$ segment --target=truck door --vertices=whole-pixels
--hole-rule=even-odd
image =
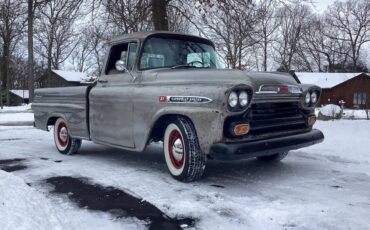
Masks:
[[[125,147],[134,148],[133,129],[133,109],[132,96],[134,89],[134,83],[132,75],[128,72],[131,71],[137,51],[138,44],[135,42],[128,42],[111,47],[104,71],[99,79],[96,86],[91,90],[90,97],[90,115],[90,135],[92,140],[96,142]],[[116,69],[116,64],[118,60],[125,65],[128,71],[121,71]]]

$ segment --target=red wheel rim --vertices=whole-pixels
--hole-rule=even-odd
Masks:
[[[57,137],[59,144],[63,147],[65,147],[68,143],[68,131],[65,123],[64,122],[60,122],[57,128]]]
[[[184,162],[184,144],[181,135],[178,130],[172,130],[169,136],[168,143],[168,150],[170,159],[172,164],[176,169],[180,169],[183,166]]]

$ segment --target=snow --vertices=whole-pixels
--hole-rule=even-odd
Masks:
[[[332,88],[337,85],[349,80],[363,73],[323,73],[303,72],[295,72],[296,75],[302,84],[311,84],[316,85],[322,88]]]
[[[27,104],[29,105],[16,106],[12,107],[3,107],[3,109],[0,109],[0,125],[32,125],[34,121],[34,116],[31,109],[31,104]]]
[[[365,110],[358,110],[348,109],[344,109],[342,114],[342,118],[347,119],[367,119],[367,115]],[[370,111],[368,112],[370,113]],[[368,115],[370,116],[370,114]]]
[[[16,225],[18,229],[63,229],[61,224],[61,217],[57,210],[54,209],[51,201],[31,187],[27,186],[23,179],[14,175],[0,170],[0,222],[2,226],[1,229],[14,229]]]
[[[87,74],[82,72],[66,71],[61,70],[57,70],[53,69],[52,71],[59,76],[65,79],[66,81],[71,82],[78,82],[85,81],[87,78]]]
[[[151,144],[144,153],[140,154],[84,142],[79,154],[74,156],[66,156],[58,153],[54,145],[52,134],[29,127],[20,127],[0,126],[0,159],[24,158],[28,168],[5,175],[0,173],[0,184],[10,184],[15,181],[13,186],[0,186],[0,199],[7,200],[17,208],[12,209],[9,204],[4,209],[0,201],[0,220],[2,224],[15,223],[17,216],[25,215],[23,226],[30,225],[29,229],[56,229],[60,226],[64,229],[129,229],[144,228],[141,221],[123,218],[116,220],[107,213],[95,212],[77,207],[68,198],[49,193],[50,189],[42,182],[47,178],[53,176],[66,176],[85,177],[94,182],[106,186],[114,186],[144,199],[153,204],[170,216],[192,217],[198,219],[195,229],[267,229],[313,229],[369,229],[370,198],[369,194],[370,188],[370,121],[364,120],[317,121],[316,128],[321,129],[326,137],[323,143],[291,152],[283,162],[276,164],[268,164],[253,160],[230,162],[208,161],[205,176],[202,180],[191,183],[181,183],[171,178],[167,171],[161,145]],[[27,187],[23,182],[31,183],[32,188]],[[49,217],[43,219],[35,217],[36,215]],[[2,214],[6,211],[10,212],[3,218]],[[18,196],[22,190],[23,197]],[[56,160],[63,160],[55,164]]]
[[[23,104],[25,105],[17,106],[4,106],[2,110],[0,107],[0,113],[10,113],[23,112],[27,112],[31,111],[31,104]]]
[[[326,105],[320,108],[319,111],[322,115],[329,117],[334,117],[338,116],[341,112],[341,108],[337,105],[333,104],[330,104]]]
[[[343,119],[351,119],[351,120],[355,119],[359,119],[359,120],[363,119],[367,119],[367,114],[366,110],[356,109],[343,109],[343,111],[340,118]],[[315,108],[315,112],[316,116],[319,116],[319,112],[320,113],[326,116],[332,117],[334,111],[337,116],[340,112],[340,107],[336,105],[326,105],[326,106]],[[369,117],[370,115],[370,110],[369,112]]]
[[[0,125],[32,125],[34,121],[34,114],[32,113],[23,113],[20,112],[16,113],[0,113]]]
[[[29,97],[29,90],[11,90],[9,91],[23,99],[28,99]]]
[[[86,212],[76,212],[74,207],[69,207],[61,200],[51,199],[43,193],[27,185],[25,181],[20,177],[14,175],[0,170],[0,217],[1,229],[12,229],[25,230],[34,229],[41,230],[86,229],[122,229],[122,224],[114,221],[110,220],[108,215],[96,215],[95,218],[85,211]],[[140,229],[140,226],[134,223],[128,223],[125,225],[125,229]],[[101,220],[95,221],[96,217]]]

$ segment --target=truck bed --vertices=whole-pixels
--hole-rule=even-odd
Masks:
[[[35,94],[34,101],[32,105],[32,109],[34,113],[35,123],[35,127],[44,130],[48,130],[48,125],[53,125],[56,119],[60,117],[64,119],[67,122],[71,136],[75,138],[89,139],[88,116],[88,110],[89,106],[88,101],[88,93],[92,86],[80,86],[78,87],[48,88],[40,89],[35,90]]]

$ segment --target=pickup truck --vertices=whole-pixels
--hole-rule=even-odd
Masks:
[[[312,145],[323,141],[324,137],[321,131],[312,128],[316,120],[314,108],[320,97],[321,89],[314,85],[303,85],[287,73],[252,73],[240,70],[221,69],[213,42],[205,38],[179,33],[153,31],[128,34],[111,40],[102,75],[92,85],[60,88],[46,88],[36,90],[32,108],[35,118],[35,127],[48,131],[53,127],[55,146],[60,153],[70,155],[76,153],[81,145],[81,140],[88,140],[100,144],[137,152],[143,152],[149,143],[162,141],[165,162],[171,175],[176,179],[185,182],[193,181],[199,179],[205,170],[206,160],[237,160],[253,158],[268,162],[282,160],[292,150]]]

